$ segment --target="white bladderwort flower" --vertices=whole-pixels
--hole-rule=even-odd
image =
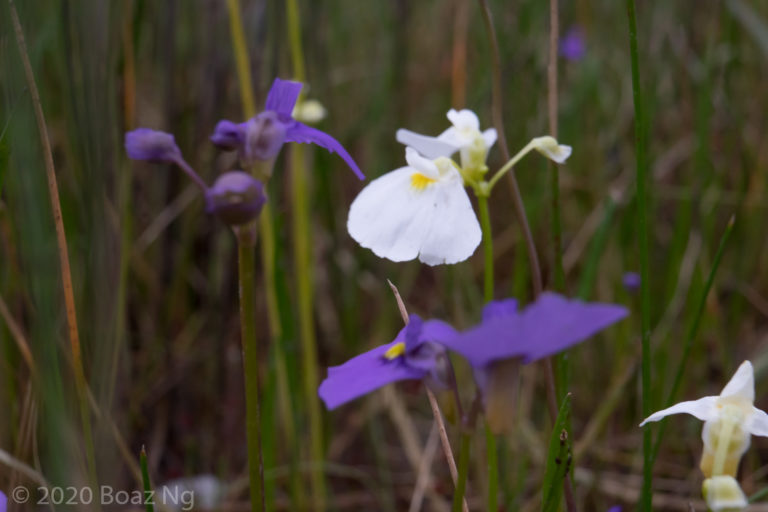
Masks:
[[[735,476],[740,458],[749,446],[751,435],[768,437],[768,414],[754,407],[754,376],[752,364],[748,361],[744,361],[719,395],[705,397],[698,400],[682,402],[651,415],[639,425],[642,426],[649,422],[660,420],[669,415],[681,413],[688,413],[705,422],[702,434],[704,449],[700,467],[705,476],[709,477],[722,475]]]
[[[390,172],[373,181],[361,191],[351,205],[347,225],[350,235],[362,246],[370,249],[378,256],[398,262],[417,258],[428,265],[453,264],[470,258],[481,241],[481,228],[463,184],[463,179],[453,161],[443,154],[432,158],[426,158],[413,148],[406,147],[406,159],[409,165]]]
[[[555,138],[551,136],[543,136],[532,139],[532,143],[534,148],[546,157],[559,164],[564,163],[573,151],[571,146],[559,144]]]

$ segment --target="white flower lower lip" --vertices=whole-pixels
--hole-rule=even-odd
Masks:
[[[457,263],[470,257],[480,243],[481,230],[461,177],[456,169],[444,162],[428,160],[411,148],[407,148],[407,158],[410,165],[390,172],[371,182],[357,197],[351,205],[347,225],[350,235],[362,246],[370,249],[378,256],[395,261],[408,261],[416,258],[430,265]]]

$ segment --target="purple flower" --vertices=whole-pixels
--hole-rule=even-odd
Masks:
[[[622,278],[622,283],[624,287],[628,292],[633,293],[639,289],[641,285],[641,276],[636,272],[626,272]]]
[[[257,217],[266,201],[266,197],[262,183],[250,175],[242,171],[230,171],[221,175],[210,189],[206,192],[205,196],[208,212],[217,214],[228,225],[240,225],[249,222]]]
[[[612,507],[607,511],[610,512],[620,512],[622,511],[622,507],[617,505]]]
[[[582,59],[586,53],[586,46],[584,32],[582,28],[578,26],[571,27],[562,39],[560,43],[560,53],[565,59],[573,61]]]
[[[401,330],[393,341],[352,358],[342,365],[329,368],[327,377],[320,385],[318,393],[328,409],[335,409],[341,405],[396,381],[425,379],[428,385],[445,389],[453,379],[449,361],[441,344],[443,340],[454,338],[458,334],[450,325],[438,320],[423,321],[416,315],[411,315],[409,324]]]
[[[225,149],[238,149],[244,161],[248,163],[257,160],[269,160],[275,157],[284,142],[312,143],[339,154],[358,177],[362,180],[364,176],[353,159],[340,143],[328,134],[297,121],[291,115],[302,87],[301,83],[283,80],[276,78],[268,94],[264,111],[246,122],[238,124],[225,120],[218,123],[211,138],[213,143]]]
[[[125,148],[129,158],[136,160],[141,160],[160,163],[177,163],[182,157],[181,152],[176,144],[172,134],[147,128],[138,128],[125,134]]]
[[[5,494],[1,491],[0,492],[0,512],[6,512],[7,508],[7,498]]]
[[[441,341],[446,347],[462,355],[476,368],[483,368],[496,361],[519,357],[526,364],[562,351],[582,341],[626,316],[628,312],[624,307],[612,304],[590,303],[568,299],[554,293],[546,292],[541,295],[538,300],[519,311],[513,302],[491,302],[484,308],[484,322],[452,338]]]

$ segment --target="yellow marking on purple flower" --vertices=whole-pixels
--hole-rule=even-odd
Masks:
[[[416,172],[411,175],[411,187],[418,191],[422,190],[432,183],[436,182],[436,180],[417,172]]]
[[[384,358],[388,360],[392,360],[403,355],[405,352],[405,343],[401,342],[398,342],[387,350],[384,354]]]

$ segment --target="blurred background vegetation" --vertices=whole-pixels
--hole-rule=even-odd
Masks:
[[[207,141],[218,119],[243,119],[225,2],[213,0],[160,1],[30,0],[17,2],[51,138],[72,265],[87,378],[100,414],[94,417],[99,483],[136,489],[129,462],[145,444],[154,481],[211,473],[229,486],[224,509],[246,508],[244,411],[234,238],[222,223],[206,215],[195,187],[173,168],[127,161],[122,145],[123,133],[137,125],[171,131],[188,160],[209,183],[234,163]],[[758,408],[767,408],[768,270],[766,223],[768,5],[752,0],[703,2],[640,2],[639,37],[652,161],[652,293],[653,393],[657,410],[667,398],[684,339],[724,228],[732,215],[736,220],[679,393],[681,400],[717,394],[743,358],[756,363]],[[415,1],[304,0],[300,2],[309,96],[320,100],[330,113],[319,127],[341,140],[370,179],[404,164],[404,152],[393,136],[399,126],[434,135],[446,128],[448,108],[470,107],[490,127],[491,79],[489,43],[475,1]],[[0,8],[0,306],[0,449],[40,471],[53,484],[81,484],[86,478],[65,321],[60,272],[41,149],[6,2]],[[622,274],[637,269],[634,207],[633,115],[625,6],[618,1],[561,2],[561,36],[579,26],[587,48],[582,59],[560,61],[560,140],[575,149],[560,175],[567,294],[637,307],[635,296],[622,287]],[[269,499],[279,509],[295,509],[290,475],[324,471],[331,510],[406,510],[433,420],[419,385],[401,385],[323,415],[326,461],[310,461],[304,439],[307,407],[301,393],[289,182],[283,155],[268,189],[278,236],[276,260],[282,334],[299,446],[287,445],[276,407],[275,379],[263,293],[257,293],[263,352],[264,440]],[[336,155],[310,149],[315,311],[321,369],[393,338],[402,324],[386,278],[397,284],[411,312],[466,326],[478,319],[481,306],[481,256],[452,267],[388,263],[356,245],[344,228],[349,205],[362,186]],[[634,506],[640,486],[639,323],[636,316],[571,352],[576,490],[582,510],[604,510],[613,505]],[[513,151],[546,131],[546,74],[549,16],[547,2],[492,0],[502,56],[506,131]],[[520,378],[518,431],[502,445],[504,510],[535,510],[550,428],[539,368],[527,367]],[[689,498],[699,496],[699,422],[677,417],[666,433],[655,469],[658,510],[688,510]],[[284,4],[278,1],[241,0],[257,100],[261,103],[274,77],[291,78]],[[490,205],[496,240],[497,295],[531,299],[529,267],[507,190],[502,186]],[[552,283],[552,249],[548,165],[543,158],[528,158],[516,169],[548,283]],[[741,480],[747,495],[761,490],[768,474],[768,442],[757,437],[741,468]],[[441,452],[432,450],[432,484],[424,502],[428,510],[445,510],[453,488]],[[482,509],[483,451],[475,450],[469,502]],[[25,481],[17,468],[0,464],[0,489]],[[41,372],[34,385],[18,342],[25,339]],[[489,156],[492,170],[503,164],[497,148]]]

